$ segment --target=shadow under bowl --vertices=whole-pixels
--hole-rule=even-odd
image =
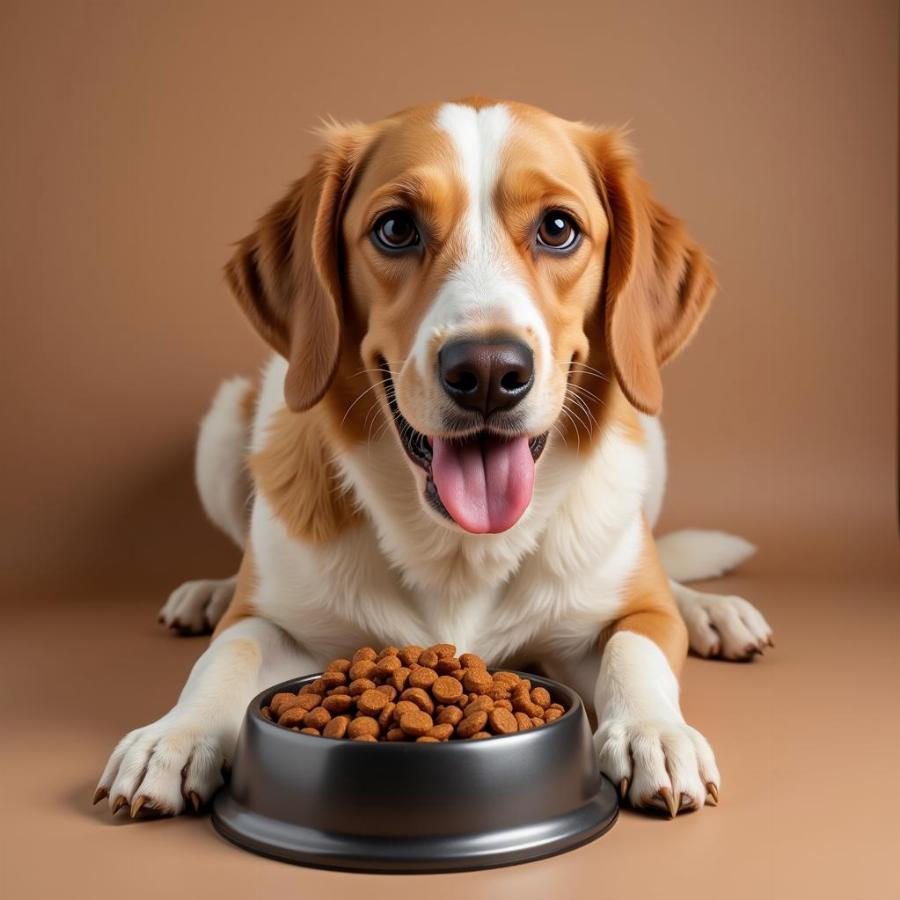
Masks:
[[[600,773],[585,710],[578,695],[563,684],[529,674],[519,673],[548,690],[553,700],[566,706],[566,712],[553,722],[524,732],[478,740],[455,740],[442,743],[363,742],[300,734],[264,719],[259,711],[279,691],[296,691],[319,675],[309,675],[271,687],[250,701],[233,760],[231,781],[214,797],[212,823],[223,836],[246,849],[277,859],[312,866],[374,872],[433,872],[478,869],[514,864],[553,855],[587,843],[607,831],[616,820],[618,809],[616,790]]]

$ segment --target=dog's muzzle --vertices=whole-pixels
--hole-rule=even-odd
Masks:
[[[496,398],[504,390],[521,394],[501,409],[508,409],[524,396],[533,380],[530,361],[518,355],[518,362],[504,349],[501,353],[478,364],[480,377],[489,386],[480,388],[469,380],[458,378],[471,391],[472,405],[479,396],[480,413],[468,408],[484,425],[472,428],[460,437],[448,438],[424,435],[414,429],[400,412],[390,368],[385,360],[380,361],[386,398],[402,445],[409,458],[426,472],[425,498],[432,508],[470,533],[497,533],[509,530],[521,517],[531,502],[536,464],[546,444],[547,432],[531,437],[521,433],[509,433],[487,423],[501,408],[496,407],[486,415],[484,411],[492,390]],[[507,375],[507,387],[491,388],[491,381],[501,382]]]

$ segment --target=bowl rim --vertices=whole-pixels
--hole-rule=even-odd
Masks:
[[[321,735],[304,734],[279,725],[274,720],[264,718],[261,713],[264,698],[270,698],[288,686],[315,680],[322,676],[323,671],[307,675],[296,676],[269,687],[258,693],[250,702],[247,713],[251,717],[290,735],[294,738],[300,738],[306,741],[321,741],[323,738],[338,745],[359,747],[384,746],[392,746],[396,748],[407,748],[417,743],[416,741],[357,741]],[[509,668],[487,666],[487,671],[492,672],[507,671],[518,675],[542,686],[567,695],[570,702],[563,714],[550,722],[538,727],[508,734],[494,735],[489,739],[492,743],[496,740],[522,738],[533,733],[541,733],[578,714],[579,709],[584,709],[583,699],[574,688],[556,680]],[[460,747],[483,744],[483,740],[462,739],[441,741],[429,746]]]

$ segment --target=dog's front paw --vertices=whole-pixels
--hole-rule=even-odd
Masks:
[[[94,804],[107,797],[113,815],[125,807],[134,818],[142,811],[163,815],[176,815],[190,808],[197,811],[208,801],[223,782],[222,770],[225,760],[223,742],[170,713],[156,722],[131,732],[116,746],[101,777],[94,796]]]
[[[700,732],[681,721],[630,721],[613,719],[602,724],[594,737],[599,756],[600,768],[619,788],[622,798],[636,808],[657,808],[672,817],[683,811],[701,808],[707,802],[717,804],[720,779],[714,756],[709,744]]]
[[[225,579],[205,579],[186,582],[174,590],[159,613],[159,621],[181,634],[200,634],[212,631],[226,610],[233,596],[237,582],[237,576]]]

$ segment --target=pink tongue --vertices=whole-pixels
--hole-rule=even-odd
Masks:
[[[500,533],[512,527],[525,511],[532,497],[535,465],[526,435],[509,441],[496,438],[471,439],[464,442],[452,442],[437,438],[433,439],[432,476],[443,504],[456,523],[470,533]]]

